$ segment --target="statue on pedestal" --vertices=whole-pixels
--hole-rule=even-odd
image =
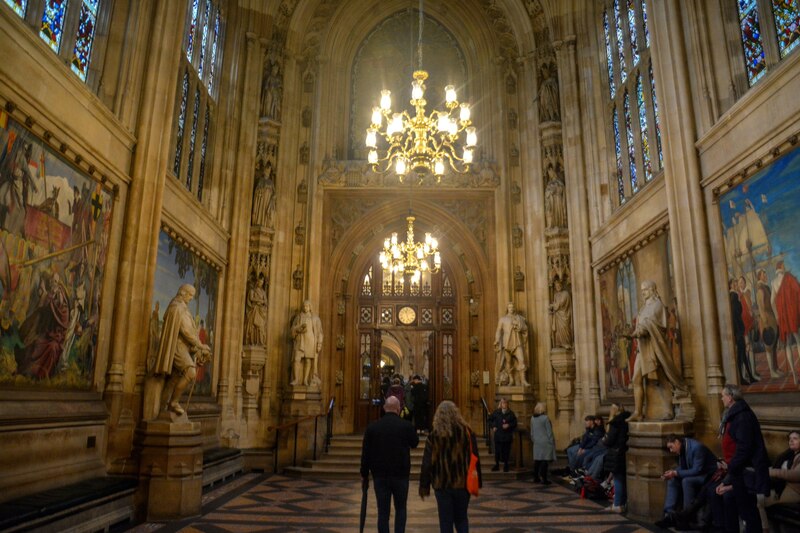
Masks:
[[[528,337],[528,328],[524,317],[516,313],[514,304],[510,301],[507,306],[507,314],[499,319],[494,344],[496,352],[495,379],[497,385],[525,386],[529,385],[525,377],[525,373],[527,366],[527,356],[526,352]]]
[[[211,348],[202,342],[194,319],[187,305],[195,295],[195,287],[190,284],[183,284],[179,289],[177,294],[172,300],[165,311],[159,348],[153,372],[155,376],[164,375],[169,376],[161,399],[161,411],[171,411],[179,415],[186,413],[178,402],[187,387],[195,381],[197,374],[196,366],[202,366],[211,360]]]
[[[554,288],[553,301],[549,306],[549,311],[551,315],[551,347],[571,348],[573,344],[571,297],[569,291],[564,289],[562,281],[557,277],[554,281]]]
[[[265,278],[262,273],[257,279],[253,275],[248,284],[248,288],[245,305],[244,345],[262,345],[266,342],[267,296],[265,288]]]
[[[658,294],[655,281],[645,281],[640,284],[644,305],[638,313],[635,327],[629,336],[637,339],[638,354],[634,366],[632,379],[634,392],[634,412],[629,421],[640,421],[645,415],[645,407],[649,416],[663,420],[671,420],[674,416],[672,398],[679,395],[688,395],[688,388],[684,382],[680,373],[673,362],[666,336],[667,320],[667,311]],[[647,405],[645,405],[645,388],[647,388]]]
[[[301,312],[296,315],[291,326],[291,335],[294,340],[292,363],[292,377],[290,385],[317,386],[321,383],[318,373],[318,357],[322,347],[323,337],[322,324],[320,318],[312,312],[312,303],[308,300],[304,300]]]

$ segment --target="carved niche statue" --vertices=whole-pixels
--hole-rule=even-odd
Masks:
[[[512,229],[512,243],[515,248],[519,248],[522,247],[523,241],[523,230],[521,226],[515,225]]]
[[[549,311],[551,315],[551,346],[554,348],[570,348],[573,344],[572,317],[572,309],[571,294],[563,286],[561,279],[557,278],[554,281],[554,287],[553,300],[549,307]]]
[[[545,222],[547,228],[567,228],[567,214],[564,183],[557,177],[552,177],[545,188]]]
[[[294,386],[302,385],[314,387],[320,385],[320,380],[318,372],[318,358],[322,348],[323,336],[321,319],[313,313],[310,300],[304,300],[302,309],[294,318],[290,330],[291,335],[294,341],[292,359],[292,378],[290,384]]]
[[[516,312],[514,304],[509,302],[507,306],[507,314],[499,319],[494,344],[496,353],[495,380],[497,385],[529,386],[525,376],[527,365],[528,328],[525,318]]]
[[[271,161],[268,160],[263,166],[259,163],[257,170],[256,182],[254,187],[253,200],[253,204],[251,216],[251,224],[255,226],[271,226],[275,206],[274,201],[275,184],[274,179],[274,172]]]
[[[521,201],[521,195],[522,193],[520,185],[515,181],[511,185],[511,196],[513,204],[519,204]]]
[[[514,288],[515,292],[524,292],[525,288],[525,276],[520,266],[517,266],[514,276]]]
[[[303,271],[298,263],[292,275],[293,288],[297,290],[302,290],[303,286]]]
[[[558,83],[554,76],[555,65],[550,64],[542,65],[541,72],[541,79],[538,96],[539,104],[539,117],[541,122],[555,122],[560,120],[560,107]]]
[[[245,305],[244,345],[263,345],[266,341],[267,299],[267,295],[265,287],[265,278],[263,273],[256,278],[254,274],[249,281]]]
[[[275,60],[268,60],[264,72],[264,79],[262,85],[260,115],[274,120],[279,121],[281,116],[281,105],[283,88],[282,79],[282,75],[279,62]]]
[[[305,165],[309,163],[310,151],[310,147],[309,149],[308,143],[304,142],[301,146],[299,150],[299,155],[300,163]]]

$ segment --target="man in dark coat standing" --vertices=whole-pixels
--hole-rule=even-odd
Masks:
[[[750,407],[744,400],[739,386],[729,384],[724,386],[721,396],[724,406],[728,409],[723,436],[723,441],[727,436],[735,441],[735,454],[728,464],[726,476],[716,490],[719,495],[732,491],[733,498],[726,498],[725,516],[733,520],[726,520],[725,531],[739,531],[737,513],[746,522],[746,533],[761,533],[763,529],[757,506],[757,494],[769,495],[770,491],[769,472],[769,462],[764,441],[759,422]]]
[[[495,410],[490,417],[489,421],[494,432],[494,444],[495,464],[491,471],[498,471],[500,462],[503,462],[503,471],[508,473],[510,452],[515,430],[517,426],[517,418],[513,411],[509,409],[507,398],[501,398],[498,409]]]
[[[410,449],[418,446],[419,438],[412,424],[399,416],[401,409],[399,399],[395,396],[388,396],[384,405],[385,416],[369,425],[365,433],[363,441],[360,472],[363,486],[367,487],[369,483],[369,472],[372,474],[378,510],[377,528],[379,533],[389,533],[389,520],[391,509],[391,502],[393,498],[396,514],[394,532],[401,533],[405,532],[407,498],[408,494],[410,470]]]

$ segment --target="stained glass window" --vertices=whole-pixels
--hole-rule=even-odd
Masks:
[[[650,154],[650,148],[648,138],[647,111],[645,104],[641,74],[638,74],[636,84],[637,105],[638,109],[639,121],[641,137],[641,148],[645,182],[651,181],[653,175]]]
[[[58,54],[63,34],[63,27],[65,14],[67,6],[67,0],[46,0],[39,35],[48,45],[51,49]]]
[[[214,18],[213,33],[213,37],[211,45],[211,58],[209,66],[209,74],[207,88],[209,94],[212,94],[215,77],[216,64],[217,58],[218,42],[220,27],[220,17],[219,10],[217,10]]]
[[[198,67],[198,76],[202,81],[205,64],[209,30],[210,30],[210,20],[212,16],[212,9],[211,0],[206,0],[205,15],[205,22],[202,28],[202,34],[200,56]]]
[[[635,157],[635,149],[633,131],[630,109],[629,95],[626,88],[624,95],[623,104],[625,125],[629,164],[631,188],[634,193],[639,189]]]
[[[194,98],[192,125],[189,142],[190,143],[189,152],[188,166],[186,180],[186,188],[190,191],[192,187],[193,171],[195,155],[195,145],[199,113],[200,103],[200,92],[197,88]]]
[[[5,0],[5,3],[11,7],[20,17],[25,18],[27,6],[27,0]]]
[[[614,0],[613,4],[615,23],[616,39],[620,78],[621,83],[624,84],[627,78],[627,69],[624,50],[624,41],[622,21],[620,13],[619,0]]]
[[[751,86],[761,79],[766,72],[766,65],[764,49],[761,39],[761,33],[758,14],[757,0],[738,0],[737,2],[740,24],[741,36],[744,53],[746,70],[749,84]]]
[[[177,129],[176,151],[173,170],[176,177],[180,176],[183,141],[188,96],[189,84],[189,79],[188,72],[185,72],[183,77],[181,103],[180,101]]]
[[[797,0],[772,0],[772,7],[781,59],[787,56],[800,42],[800,2]]]
[[[637,37],[636,20],[634,6],[634,0],[627,0],[627,14],[629,33],[629,39],[632,61],[632,66],[635,67],[638,63],[640,58],[638,48]]]
[[[187,60],[192,61],[192,54],[194,50],[194,37],[198,19],[198,4],[199,0],[191,0],[191,7],[190,16],[188,24],[186,51]]]
[[[614,106],[612,119],[613,124],[616,159],[616,166],[617,184],[619,200],[620,205],[624,203],[626,199],[621,157],[621,142],[619,128],[619,124],[617,108]]]
[[[210,117],[210,112],[209,107],[206,107],[203,130],[203,138],[201,146],[201,156],[199,174],[198,178],[197,197],[199,201],[202,201],[203,190],[204,186],[204,176],[206,161],[206,155]]]
[[[652,61],[649,66],[649,77],[651,88],[651,93],[653,105],[655,124],[656,141],[659,164],[659,168],[663,168],[663,156],[659,112],[652,66]]]
[[[71,69],[79,76],[82,81],[86,80],[91,53],[95,30],[99,0],[83,0],[81,7],[75,46],[73,52],[73,56],[71,62]]]
[[[605,41],[607,66],[609,81],[610,97],[614,100],[616,93],[616,88],[614,79],[613,58],[610,38],[608,14],[607,10],[604,10],[603,15],[603,22]]]
[[[643,29],[645,37],[645,44],[646,48],[650,48],[650,37],[648,25],[648,19],[647,14],[646,1],[642,0],[640,3],[642,14],[643,25]]]

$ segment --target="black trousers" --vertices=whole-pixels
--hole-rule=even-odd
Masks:
[[[499,441],[495,440],[495,462],[498,466],[501,461],[507,468],[509,462],[510,453],[512,441]]]
[[[534,460],[533,475],[534,480],[539,481],[548,481],[548,475],[549,461],[539,460]]]

